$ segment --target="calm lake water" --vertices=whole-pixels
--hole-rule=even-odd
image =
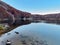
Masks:
[[[53,24],[43,23],[32,23],[30,24],[21,26],[17,28],[12,31],[9,32],[5,34],[0,37],[0,45],[5,45],[6,41],[6,40],[10,40],[12,43],[12,45],[60,45],[60,25]],[[16,32],[19,32],[19,34],[14,33]]]

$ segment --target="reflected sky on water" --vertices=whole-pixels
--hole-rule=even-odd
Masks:
[[[56,24],[49,24],[49,23],[32,23],[27,25],[23,25],[23,26],[21,26],[13,30],[13,31],[10,31],[11,35],[7,36],[7,33],[5,34],[5,38],[7,39],[6,37],[9,37],[8,40],[9,38],[13,40],[12,38],[17,36],[18,39],[22,39],[26,37],[30,37],[33,38],[34,40],[37,40],[40,41],[41,39],[42,41],[46,41],[48,45],[60,45],[60,25],[56,25]],[[19,32],[19,35],[18,36],[14,33],[16,31]],[[23,38],[20,38],[22,36]],[[18,43],[18,40],[17,40]],[[3,37],[3,36],[2,36]],[[3,39],[4,39],[4,38]]]

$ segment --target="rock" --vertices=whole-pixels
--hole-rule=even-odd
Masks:
[[[20,33],[15,31],[16,34],[18,34]]]

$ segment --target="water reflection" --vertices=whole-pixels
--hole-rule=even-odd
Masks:
[[[5,34],[3,34],[5,35],[0,37],[0,42],[1,42],[1,39],[4,43],[3,44],[5,44],[8,39],[10,41],[13,42],[12,45],[20,45],[18,44],[25,45],[60,45],[60,35],[59,37],[60,33],[60,26],[51,24],[43,23],[39,22],[41,23],[35,23],[37,22],[31,23],[31,22],[26,25],[23,25],[22,27],[22,25],[15,29]],[[2,43],[0,43],[0,44],[2,45]],[[29,24],[29,25],[28,26],[28,24]]]
[[[23,19],[25,20],[21,19],[19,22],[18,19],[15,23],[11,24],[9,24],[10,28],[7,29],[9,30],[7,30],[0,34],[0,35],[3,34],[4,34],[18,27],[23,25],[27,25],[33,23],[44,23],[55,24],[60,25],[60,21],[53,21],[41,20],[27,20]],[[30,18],[29,17],[29,19],[30,19]]]
[[[59,37],[60,33],[60,26],[51,24],[43,23],[30,23],[32,24],[20,26],[17,28],[7,33],[3,36],[2,36],[1,40],[3,41],[3,39],[5,43],[7,39],[8,40],[14,43],[11,44],[14,45],[20,45],[18,44],[25,45],[60,45],[60,35]]]
[[[56,24],[56,25],[60,25],[60,21],[45,21],[45,23]]]
[[[4,34],[20,26],[30,24],[32,22],[28,20],[21,20],[19,21],[14,22],[16,23],[11,24],[5,23],[1,23],[0,27],[1,27],[0,30],[1,28],[0,32],[0,35]],[[8,25],[8,27],[6,26],[4,25]],[[2,29],[3,27],[3,31]],[[2,25],[3,26],[1,26],[1,25]]]

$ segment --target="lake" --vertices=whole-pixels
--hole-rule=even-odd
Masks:
[[[31,23],[31,24],[20,26],[17,28],[5,34],[3,34],[0,38],[0,45],[5,45],[7,40],[9,40],[12,44],[13,45],[60,45],[60,25],[53,24],[47,23]]]

